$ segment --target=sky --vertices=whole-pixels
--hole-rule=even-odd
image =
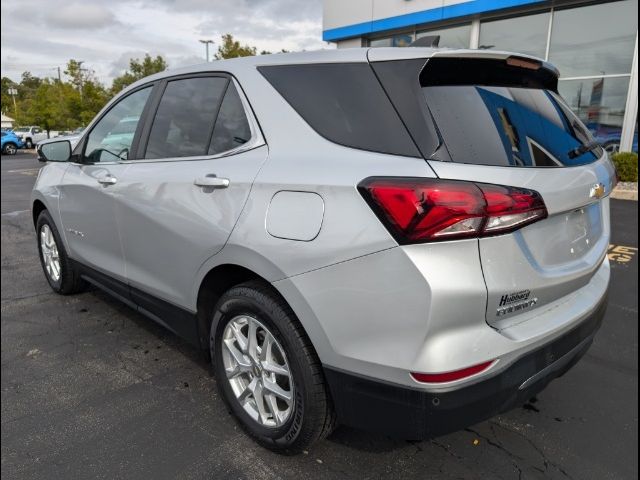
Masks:
[[[213,58],[222,34],[229,33],[242,43],[257,47],[258,51],[303,50],[314,50],[334,47],[321,40],[322,28],[322,0],[141,0],[137,1],[117,0],[1,0],[1,74],[18,81],[23,70],[38,76],[56,76],[58,65],[62,70],[70,58],[85,61],[84,66],[94,71],[98,79],[107,85],[126,70],[130,58],[141,58],[146,53],[164,56],[171,68],[200,63],[205,60],[205,47],[198,39],[213,39],[216,43],[209,47]]]

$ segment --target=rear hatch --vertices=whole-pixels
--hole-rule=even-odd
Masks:
[[[488,324],[501,329],[533,317],[538,309],[552,306],[590,282],[605,258],[609,240],[609,206],[607,197],[615,183],[615,172],[605,152],[597,145],[587,129],[557,93],[557,72],[550,66],[534,59],[499,53],[439,52],[427,59],[386,60],[384,53],[369,52],[371,64],[398,110],[426,160],[440,178],[514,187],[539,192],[549,214],[544,218],[511,233],[478,238],[479,251],[488,294],[486,317]],[[420,105],[411,107],[409,97]]]

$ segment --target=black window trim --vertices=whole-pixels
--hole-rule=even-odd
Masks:
[[[247,96],[238,80],[231,74],[227,72],[195,72],[164,77],[141,85],[115,98],[106,110],[93,120],[83,133],[82,137],[74,149],[69,162],[80,165],[90,165],[94,164],[107,165],[187,161],[206,160],[229,156],[248,151],[267,144],[261,127]],[[145,152],[154,118],[166,86],[169,81],[191,78],[211,76],[222,76],[230,78],[221,100],[223,100],[229,84],[233,83],[239,96],[250,127],[251,137],[249,141],[233,149],[218,153],[199,156],[146,159],[141,156]],[[87,139],[95,127],[108,112],[128,96],[148,87],[153,87],[142,113],[135,133],[130,152],[134,153],[126,160],[122,160],[106,162],[92,162],[86,161],[84,156]],[[209,142],[209,146],[217,118],[217,114],[213,123]]]
[[[159,86],[152,99],[151,106],[146,114],[145,126],[140,137],[135,159],[130,159],[119,162],[124,164],[135,163],[151,163],[208,160],[235,155],[267,144],[256,116],[243,89],[236,78],[228,72],[196,72],[166,77],[158,80]],[[210,145],[220,108],[230,84],[234,85],[241,101],[245,115],[248,121],[251,133],[251,137],[248,142],[226,151],[213,154],[204,153],[204,155],[177,157],[165,157],[149,159],[143,158],[147,147],[154,119],[167,84],[171,81],[202,77],[224,77],[228,79],[216,111],[216,116],[212,124],[207,147],[207,152]]]

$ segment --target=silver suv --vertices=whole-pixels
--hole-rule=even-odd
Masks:
[[[165,72],[140,80],[113,99],[89,126],[74,149],[66,140],[41,144],[38,154],[45,162],[33,191],[33,217],[43,269],[53,291],[70,295],[93,283],[210,354],[221,395],[241,424],[262,446],[294,453],[327,435],[339,423],[416,440],[456,430],[521,404],[570,368],[589,348],[605,312],[610,270],[606,254],[610,235],[608,195],[617,179],[609,158],[558,94],[556,68],[535,58],[497,52],[419,48],[343,50],[242,58]],[[125,120],[136,124],[114,143],[114,133]]]

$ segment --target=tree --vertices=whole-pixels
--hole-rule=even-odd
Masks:
[[[12,80],[7,77],[2,77],[1,82],[1,111],[4,113],[13,112],[9,115],[12,116],[15,114],[14,109],[13,100],[9,92],[9,88],[15,88],[18,86]]]
[[[111,89],[111,94],[114,95],[136,81],[150,75],[166,70],[168,66],[166,61],[162,56],[158,55],[154,58],[147,53],[142,60],[137,58],[129,60],[129,69],[125,73],[118,77],[114,78]]]
[[[63,104],[66,117],[62,117],[57,125],[64,128],[74,128],[88,123],[99,111],[106,103],[109,98],[109,94],[99,81],[96,79],[94,71],[90,69],[82,68],[82,62],[72,59],[68,61],[64,74],[70,77],[70,83],[65,83],[66,87],[60,89],[62,93],[59,98],[60,102]]]
[[[82,68],[82,62],[74,59],[70,59],[67,64],[64,74],[71,78],[71,83],[79,90],[82,88],[84,79],[84,72],[86,70]]]
[[[56,128],[65,122],[66,112],[63,101],[61,101],[61,91],[62,85],[53,82],[47,79],[41,81],[32,98],[27,99],[23,102],[19,117],[20,122],[24,124],[39,125],[49,133],[52,129]]]
[[[218,49],[217,53],[215,54],[215,58],[219,60],[239,57],[252,56],[256,55],[257,51],[256,47],[254,47],[247,45],[241,45],[240,42],[235,40],[231,34],[224,34],[222,37],[222,42]]]
[[[260,55],[268,55],[273,53],[273,52],[265,50],[262,50],[260,53]],[[275,52],[278,53],[289,53],[289,51],[285,49],[281,49],[280,52]]]

